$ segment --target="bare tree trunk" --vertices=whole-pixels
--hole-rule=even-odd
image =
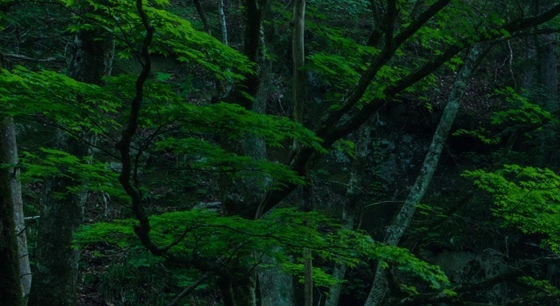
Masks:
[[[291,23],[292,29],[292,53],[293,73],[292,82],[294,117],[295,121],[304,125],[305,105],[305,101],[306,73],[303,69],[305,62],[305,49],[304,44],[305,22],[305,14],[306,0],[293,0],[293,11]],[[304,249],[303,253],[304,259],[304,274],[305,278],[304,287],[304,306],[313,306],[313,275],[312,252],[308,249]],[[304,210],[308,211],[312,210],[311,185],[310,183],[308,186],[303,186],[303,194],[302,205]],[[297,151],[301,148],[298,142],[294,140],[293,150]],[[309,174],[307,170],[306,176],[309,180]]]
[[[409,193],[408,196],[392,224],[387,229],[384,242],[389,245],[397,245],[405,231],[408,227],[416,210],[416,206],[422,199],[431,181],[434,172],[436,168],[447,137],[458,111],[463,93],[472,74],[482,56],[482,46],[478,43],[469,52],[463,66],[458,74],[449,97],[448,101],[434,135],[430,146],[425,158],[421,171]],[[379,263],[376,270],[374,282],[364,306],[376,306],[381,304],[387,292],[387,280],[381,264]]]
[[[292,276],[284,272],[277,267],[277,262],[271,258],[265,259],[265,264],[269,265],[272,267],[260,269],[258,274],[261,306],[292,306],[294,303],[294,292]]]
[[[295,121],[303,124],[305,97],[306,76],[303,70],[305,62],[304,44],[305,18],[305,14],[306,0],[294,0],[293,5],[293,15],[291,23],[292,27],[292,43],[293,81],[293,96],[294,118]]]
[[[12,182],[15,178],[15,167],[1,167],[0,170],[0,300],[3,305],[18,306],[23,306],[23,297],[20,276],[20,262],[18,256],[18,245],[16,227],[14,219],[14,207],[12,191]],[[13,140],[15,137],[12,118],[3,118],[0,127],[0,164],[9,164],[13,154],[15,142]]]
[[[18,255],[20,263],[20,278],[24,300],[24,304],[30,292],[32,280],[26,232],[25,219],[23,209],[23,203],[21,189],[21,184],[18,179],[19,175],[19,168],[13,168],[10,185],[14,210],[15,229],[16,229],[18,244]],[[5,141],[6,148],[9,148],[7,159],[8,157],[7,163],[17,165],[18,163],[18,154],[15,128],[13,118],[7,118],[4,119]]]
[[[11,175],[9,179],[11,195],[11,204],[13,208],[13,214],[17,241],[19,264],[19,279],[21,283],[21,287],[23,299],[23,305],[27,305],[27,299],[31,288],[32,278],[27,241],[24,212],[23,211],[23,204],[21,188],[21,184],[19,181],[19,167],[10,168]],[[2,150],[2,160],[0,163],[5,163],[15,165],[19,164],[15,127],[13,118],[9,117],[3,118],[1,133],[2,131],[0,150]],[[3,54],[0,54],[0,68],[4,68]]]
[[[280,269],[276,260],[271,257],[265,256],[261,259],[267,267],[258,269],[258,282],[261,306],[290,306],[294,305],[294,298],[293,277]],[[267,98],[266,88],[273,85],[274,80],[270,76],[270,61],[266,60],[264,31],[261,28],[261,44],[262,56],[260,57],[259,64],[262,68],[259,73],[261,85],[253,103],[252,111],[261,114],[266,114]],[[262,138],[254,136],[248,136],[245,140],[243,147],[244,153],[257,159],[266,159],[266,143]],[[254,188],[255,195],[259,194],[256,198],[260,198],[265,194],[259,188]],[[282,249],[278,247],[279,252]],[[252,183],[256,186],[256,182]]]
[[[220,18],[221,29],[222,37],[222,43],[226,45],[229,45],[228,40],[228,34],[226,18],[224,10],[224,0],[219,0],[218,3],[218,14]]]
[[[41,203],[42,210],[38,228],[38,240],[35,277],[29,303],[33,306],[45,305],[72,306],[76,304],[76,296],[78,276],[78,267],[79,251],[72,248],[72,233],[82,224],[84,204],[87,199],[87,191],[69,194],[68,187],[80,188],[80,178],[66,176],[46,179],[43,188]],[[74,43],[74,55],[69,68],[69,76],[79,81],[99,85],[103,83],[102,78],[111,72],[114,50],[114,41],[103,29],[96,29],[87,31],[83,30],[76,35]],[[61,129],[55,132],[54,147],[80,158],[88,155],[88,147],[82,142],[65,134]],[[81,137],[90,138],[90,134],[85,130]],[[88,10],[87,4],[84,4],[83,11]]]

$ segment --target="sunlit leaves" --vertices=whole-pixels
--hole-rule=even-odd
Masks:
[[[194,63],[211,72],[218,78],[229,81],[242,80],[244,74],[252,73],[253,64],[244,56],[232,48],[223,44],[207,33],[194,29],[189,21],[171,13],[163,8],[169,1],[160,0],[153,3],[147,2],[144,8],[150,24],[156,28],[153,42],[150,46],[150,52],[174,58],[181,62]],[[112,0],[101,2],[90,0],[89,5],[94,9],[87,12],[85,22],[80,15],[76,17],[77,23],[69,27],[71,31],[89,30],[93,27],[101,27],[116,38],[116,42],[119,47],[119,58],[130,58],[139,56],[138,51],[144,36],[144,28],[135,7],[134,1],[122,1]]]
[[[180,139],[170,138],[166,138],[156,143],[155,151],[162,151],[169,150],[182,157],[178,165],[192,171],[196,170],[201,171],[219,173],[227,176],[234,180],[248,177],[252,177],[261,189],[271,188],[276,188],[286,183],[299,184],[304,184],[303,178],[300,177],[286,166],[282,164],[261,160],[254,159],[248,156],[242,156],[226,151],[219,146],[199,138],[184,138]],[[269,183],[271,177],[273,181]]]
[[[79,158],[66,152],[58,150],[45,148],[41,148],[38,153],[24,152],[20,162],[24,170],[21,173],[20,180],[27,183],[41,181],[45,178],[51,178],[56,177],[61,178],[74,179],[79,178],[81,183],[68,189],[67,193],[72,193],[79,192],[81,188],[93,191],[103,192],[115,197],[124,198],[127,196],[120,186],[117,180],[117,173],[110,168],[108,163],[94,161],[90,158]],[[64,196],[66,193],[64,192],[56,196]]]
[[[491,121],[493,125],[503,124],[532,126],[539,127],[552,120],[553,116],[549,111],[544,110],[538,105],[529,101],[529,99],[515,92],[514,88],[508,87],[502,90],[497,90],[496,93],[504,97],[507,102],[512,106],[507,110],[493,113]]]
[[[469,171],[465,172],[465,176],[473,178],[476,185],[493,195],[495,207],[493,211],[494,215],[501,218],[506,226],[516,226],[526,233],[539,233],[547,235],[546,244],[555,252],[560,252],[560,176],[548,169],[528,167],[522,167],[518,165],[505,165],[502,169],[492,172],[481,170]]]
[[[58,125],[67,130],[76,133],[85,130],[95,133],[102,133],[107,130],[116,129],[119,125],[112,117],[120,107],[122,101],[117,100],[108,92],[98,86],[79,82],[62,74],[51,71],[32,72],[18,65],[13,71],[2,70],[0,77],[0,90],[3,94],[0,98],[0,113],[12,116],[34,116],[38,119]]]

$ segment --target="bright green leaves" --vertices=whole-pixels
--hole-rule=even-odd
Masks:
[[[51,124],[55,124],[72,133],[78,133],[85,130],[98,134],[102,133],[107,130],[116,129],[119,125],[112,117],[120,106],[121,102],[113,97],[110,93],[95,85],[81,83],[62,74],[51,71],[32,72],[18,65],[13,71],[2,70],[0,77],[0,114],[12,116],[34,116],[37,120]]]
[[[493,195],[495,207],[493,211],[494,215],[502,219],[505,226],[514,226],[519,228],[525,233],[540,233],[548,236],[545,242],[555,253],[560,252],[560,177],[551,170],[531,167],[522,167],[518,165],[506,165],[503,169],[492,172],[488,172],[484,170],[466,171],[465,176],[473,178],[474,184]]]
[[[516,93],[514,89],[510,87],[508,87],[502,90],[497,90],[496,93],[504,97],[506,101],[511,105],[510,109],[503,111],[495,112],[492,116],[491,123],[495,125],[500,125],[504,124],[509,126],[520,125],[523,127],[533,127],[535,128],[540,127],[554,119],[551,113],[542,109],[539,105],[530,102],[529,99]]]
[[[499,143],[504,136],[511,135],[512,133],[523,134],[531,139],[531,134],[539,130],[548,123],[556,121],[551,113],[545,110],[540,106],[532,101],[528,97],[518,94],[512,87],[507,87],[501,90],[496,90],[496,94],[503,97],[508,105],[507,109],[495,112],[491,114],[490,123],[494,126],[506,128],[499,134],[493,134],[487,129],[482,127],[472,131],[468,131],[463,129],[458,130],[453,134],[454,136],[465,135],[470,135],[475,137],[487,144],[492,144]]]
[[[85,158],[81,159],[63,151],[45,148],[41,148],[39,152],[35,154],[28,152],[24,152],[21,160],[21,164],[24,170],[19,177],[22,182],[33,182],[48,177],[55,177],[71,179],[79,178],[81,183],[68,188],[69,193],[79,192],[81,188],[93,191],[103,192],[115,197],[125,198],[126,195],[120,186],[117,180],[117,173],[111,169],[108,163],[97,162],[89,158]],[[56,196],[63,197],[66,193],[62,193]]]
[[[253,72],[253,64],[243,55],[204,32],[195,30],[190,22],[161,8],[169,2],[160,0],[151,5],[147,2],[144,8],[150,24],[156,28],[154,38],[150,48],[150,53],[163,55],[174,58],[181,62],[194,63],[206,70],[213,73],[219,79],[233,81],[244,79],[243,75]],[[93,9],[86,14],[87,21],[79,20],[77,24],[71,26],[70,31],[89,30],[93,27],[100,27],[116,38],[116,42],[119,48],[119,56],[124,59],[138,56],[138,46],[141,46],[144,35],[144,28],[138,15],[133,1],[124,1],[110,0],[101,2],[90,0],[89,4]]]
[[[180,139],[168,138],[158,142],[155,147],[156,151],[163,151],[170,150],[182,157],[179,166],[188,168],[189,170],[219,173],[227,176],[233,180],[242,179],[250,177],[263,189],[274,189],[288,183],[296,184],[300,185],[304,183],[303,179],[285,165],[262,160],[254,159],[248,156],[240,156],[222,149],[220,146],[211,143],[203,139],[193,137]]]
[[[261,178],[262,188],[277,188],[285,184],[304,184],[303,180],[285,165],[237,155],[220,146],[214,139],[218,137],[226,142],[241,141],[247,137],[261,137],[271,147],[282,147],[293,139],[297,139],[302,145],[311,147],[318,152],[326,152],[321,146],[321,139],[299,124],[285,118],[254,113],[234,104],[220,103],[200,106],[186,103],[167,85],[153,80],[146,83],[143,110],[139,122],[144,132],[136,140],[143,147],[154,147],[147,154],[159,154],[170,151],[182,157],[181,168],[225,174],[234,179],[245,177]],[[120,130],[127,115],[123,106],[134,97],[134,77],[124,75],[106,78],[106,86],[102,87],[78,82],[64,75],[49,71],[32,72],[18,66],[14,71],[1,70],[0,87],[3,94],[0,98],[0,112],[6,115],[31,117],[43,122],[57,126],[78,137],[84,132],[96,134],[101,138],[101,143],[110,143],[114,141],[112,136]],[[43,151],[44,156],[27,155],[28,177],[38,177],[62,175],[59,169],[69,167],[77,174],[88,173],[88,177],[84,178],[90,188],[104,188],[114,194],[117,190],[109,190],[112,185],[107,185],[104,177],[113,177],[103,173],[100,168],[86,169],[88,164],[81,161],[70,161],[70,155],[62,157],[59,152]],[[112,148],[108,148],[106,153],[111,153]],[[36,167],[31,166],[36,161]]]
[[[269,146],[276,147],[282,147],[285,141],[292,139],[296,139],[306,146],[308,146],[322,153],[327,152],[320,146],[321,140],[314,133],[299,124],[284,117],[258,114],[247,110],[238,105],[225,103],[219,103],[203,106],[197,106],[190,104],[179,104],[172,108],[172,112],[177,116],[178,120],[185,124],[192,131],[208,132],[212,131],[233,140],[240,140],[244,137],[250,135],[261,137]]]
[[[151,216],[152,234],[153,241],[162,247],[173,245],[170,251],[180,256],[187,254],[197,254],[201,257],[217,258],[225,254],[230,258],[237,258],[251,265],[260,264],[260,256],[271,256],[287,272],[298,275],[303,273],[302,257],[305,249],[310,250],[314,258],[332,262],[346,263],[352,268],[372,260],[381,259],[388,265],[394,265],[404,273],[417,276],[427,282],[430,287],[439,289],[448,284],[448,280],[439,268],[428,264],[416,258],[407,250],[377,243],[368,236],[360,232],[342,229],[330,219],[316,212],[305,213],[289,209],[277,209],[263,219],[249,220],[234,216],[219,216],[215,213],[199,210],[166,213]],[[75,236],[75,242],[82,246],[90,243],[103,242],[119,246],[123,248],[137,244],[136,237],[131,230],[134,220],[121,220],[110,223],[99,223],[82,228]],[[319,276],[317,285],[328,286],[336,280],[316,266],[314,273]],[[259,254],[259,256],[244,256],[247,254]],[[289,256],[295,256],[294,262]]]

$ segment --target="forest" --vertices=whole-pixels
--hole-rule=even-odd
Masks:
[[[560,305],[560,110],[558,84],[560,0],[192,0],[0,0],[0,306],[188,306],[421,306]]]

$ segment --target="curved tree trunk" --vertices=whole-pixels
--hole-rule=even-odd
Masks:
[[[470,51],[465,62],[456,79],[439,123],[424,161],[421,171],[409,193],[408,196],[392,224],[387,229],[384,242],[389,245],[397,245],[411,221],[416,209],[416,205],[421,201],[430,183],[449,132],[454,121],[460,105],[461,99],[470,78],[478,63],[481,58],[482,50],[482,46],[478,43]],[[374,282],[367,298],[365,306],[376,306],[381,304],[387,292],[387,280],[381,264],[377,264]]]

